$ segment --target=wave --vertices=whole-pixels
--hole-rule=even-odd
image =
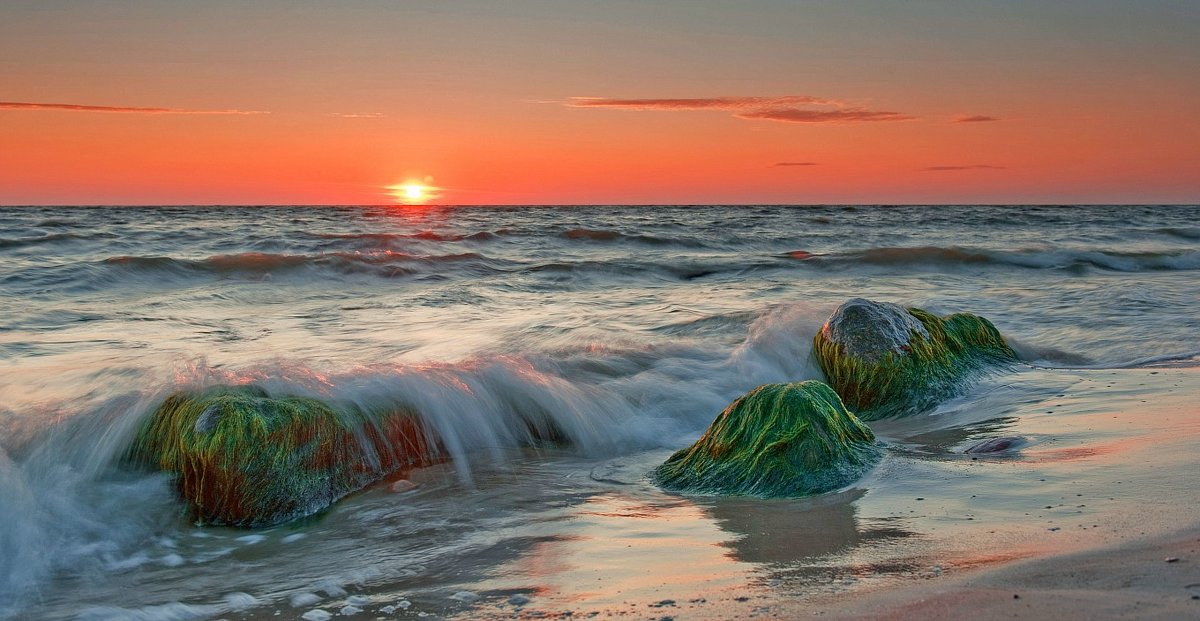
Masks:
[[[101,264],[136,271],[188,273],[186,272],[265,277],[276,273],[313,268],[330,268],[343,273],[370,273],[387,276],[409,275],[419,273],[414,266],[456,263],[475,263],[481,266],[499,262],[477,253],[468,252],[439,255],[418,255],[392,251],[336,252],[313,255],[250,252],[227,255],[216,255],[203,259],[183,259],[164,256],[115,256],[103,260]]]
[[[512,234],[510,229],[499,229],[494,231],[482,231],[466,234],[440,233],[428,230],[414,233],[310,233],[311,236],[320,239],[329,239],[376,242],[389,242],[397,240],[414,240],[444,242],[485,241]]]
[[[704,242],[695,238],[679,236],[668,237],[645,234],[630,234],[612,230],[600,229],[575,228],[564,231],[560,236],[570,240],[581,240],[595,242],[604,242],[623,241],[655,246],[675,246],[687,248],[704,248],[710,246]]]
[[[12,249],[58,242],[76,240],[101,239],[115,239],[117,235],[110,233],[93,233],[89,234],[69,233],[54,233],[36,237],[16,238],[0,238],[0,249]]]
[[[874,266],[1002,266],[1037,269],[1073,271],[1088,269],[1125,272],[1185,270],[1200,269],[1200,252],[1189,250],[1150,252],[1128,252],[1066,249],[1056,250],[994,250],[953,247],[924,246],[920,247],[885,247],[836,253],[819,254],[801,250],[792,251],[782,255],[811,264],[833,267],[861,265]]]
[[[1153,231],[1167,236],[1179,238],[1187,240],[1200,240],[1200,227],[1164,227],[1155,229]]]
[[[462,480],[470,482],[476,469],[505,462],[513,448],[528,445],[539,434],[530,429],[550,429],[575,453],[604,457],[693,441],[730,400],[759,384],[819,377],[810,357],[811,340],[824,314],[799,305],[770,309],[749,322],[741,344],[716,348],[685,339],[662,346],[604,347],[582,342],[569,351],[520,353],[478,357],[455,362],[418,364],[375,364],[332,374],[287,361],[229,371],[196,361],[168,371],[146,371],[137,379],[147,383],[83,411],[59,418],[17,451],[16,460],[0,448],[0,498],[4,499],[7,518],[0,523],[0,619],[17,609],[51,573],[63,570],[97,574],[170,561],[156,539],[181,515],[166,476],[128,470],[121,459],[146,415],[172,390],[220,384],[256,383],[270,393],[315,396],[344,409],[373,414],[404,409],[418,412],[424,427],[434,433]]]

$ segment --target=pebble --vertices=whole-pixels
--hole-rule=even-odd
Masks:
[[[529,597],[523,594],[515,594],[508,598],[507,603],[513,606],[523,606],[527,604],[531,601]]]
[[[479,595],[469,591],[460,591],[450,596],[450,599],[456,600],[467,604],[473,603],[479,599]]]
[[[397,609],[405,610],[412,606],[412,603],[406,600],[401,600],[396,605]]]
[[[256,605],[260,602],[256,597],[244,592],[233,592],[225,596],[225,602],[233,611],[243,611]]]
[[[1179,557],[1167,557],[1163,560],[1167,563],[1174,563],[1179,561]]]
[[[292,595],[289,601],[292,607],[296,607],[296,608],[309,606],[317,603],[322,599],[314,593],[305,592]]]
[[[402,479],[392,483],[389,488],[392,493],[402,493],[414,490],[418,487],[416,484],[411,481],[406,479]]]
[[[347,604],[353,606],[363,606],[367,605],[372,601],[369,597],[362,595],[353,595],[348,597],[346,601]]]
[[[347,605],[340,609],[339,614],[343,616],[351,616],[362,612],[361,608],[351,605]]]
[[[313,609],[303,614],[301,618],[306,621],[329,621],[333,615],[326,611],[318,609]]]

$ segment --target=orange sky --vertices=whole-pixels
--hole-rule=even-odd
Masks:
[[[938,3],[675,2],[395,2],[356,0],[343,2],[213,2],[200,9],[183,2],[80,3],[51,1],[6,3],[0,22],[0,204],[352,204],[392,202],[387,186],[429,177],[446,203],[789,203],[1200,202],[1200,38],[1200,4],[1178,2]]]

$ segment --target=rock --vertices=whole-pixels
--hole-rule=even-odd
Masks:
[[[835,392],[823,382],[806,382],[762,385],[734,401],[714,421],[703,436],[692,446],[674,454],[654,472],[655,481],[666,490],[690,493],[776,497],[795,497],[817,494],[838,489],[855,481],[878,461],[882,451],[875,445],[873,433],[845,408]]]
[[[927,410],[962,391],[969,380],[978,374],[1016,362],[1016,355],[993,325],[986,319],[966,312],[939,317],[922,310],[855,298],[838,308],[814,338],[814,353],[829,383],[849,407],[864,421],[912,414]]]
[[[1019,437],[1000,437],[986,440],[977,443],[966,449],[963,453],[971,454],[993,453],[1006,451],[1019,446],[1025,443],[1024,439]]]
[[[178,489],[199,522],[248,527],[271,525],[320,511],[342,497],[401,468],[428,462],[437,450],[428,441],[417,416],[405,411],[376,415],[339,410],[319,400],[294,396],[272,396],[254,386],[232,386],[170,395],[143,423],[128,454],[131,460],[175,474]]]

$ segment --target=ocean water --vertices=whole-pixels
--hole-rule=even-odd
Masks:
[[[373,207],[1,208],[0,224],[0,618],[175,619],[298,615],[315,606],[398,607],[395,614],[457,615],[485,587],[505,597],[531,592],[497,577],[550,571],[519,563],[574,541],[635,541],[707,570],[708,589],[738,582],[756,566],[792,564],[812,571],[788,574],[800,589],[828,557],[846,558],[922,530],[922,525],[862,517],[867,496],[887,497],[886,471],[864,486],[800,505],[696,503],[656,492],[643,475],[666,455],[694,440],[729,401],[759,384],[821,377],[809,354],[812,337],[837,304],[856,296],[946,312],[971,311],[990,318],[1027,362],[1021,389],[993,383],[967,397],[978,411],[933,426],[943,431],[1010,417],[1014,407],[1062,394],[1066,385],[1103,370],[1194,360],[1200,349],[1200,206],[691,206],[597,207]],[[167,393],[180,388],[248,380],[275,392],[313,395],[344,404],[413,404],[447,447],[448,462],[411,475],[418,490],[400,495],[369,488],[316,517],[260,532],[190,525],[167,479],[120,466],[134,428]],[[623,531],[641,513],[686,524],[687,541],[743,542],[733,565],[673,546],[669,528]],[[616,584],[637,591],[628,563],[653,561],[624,551],[586,548]],[[532,415],[552,421],[565,432],[562,446],[529,448],[526,419]],[[783,559],[752,533],[781,528],[795,541]],[[926,422],[882,425],[897,438],[932,432]],[[806,532],[800,514],[829,526]],[[738,530],[748,514],[762,519]]]

